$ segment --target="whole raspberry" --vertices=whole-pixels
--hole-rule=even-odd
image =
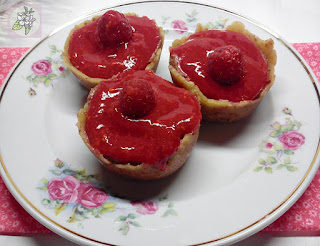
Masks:
[[[149,114],[154,108],[156,103],[154,91],[151,85],[146,80],[140,79],[133,79],[128,81],[124,84],[123,88],[119,96],[119,106],[121,113],[131,118],[140,118]]]
[[[208,57],[208,71],[211,77],[216,81],[221,84],[227,85],[231,85],[240,80],[244,76],[245,70],[245,64],[243,59],[243,55],[240,49],[232,45],[225,45],[227,46],[222,46],[214,50],[214,52],[210,53]]]
[[[108,11],[102,15],[98,21],[97,29],[98,41],[107,46],[112,45],[117,45],[121,43],[127,42],[132,38],[133,32],[132,28],[128,21],[128,20],[123,14],[113,10]]]

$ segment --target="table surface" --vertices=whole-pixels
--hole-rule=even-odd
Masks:
[[[93,0],[89,1],[81,0],[70,0],[67,7],[64,0],[57,0],[53,1],[45,0],[41,1],[31,0],[24,1],[0,0],[0,47],[30,47],[34,45],[51,31],[69,21],[86,13],[115,5],[135,1],[117,0]],[[320,0],[268,0],[264,1],[248,0],[198,0],[197,2],[209,4],[233,11],[261,23],[268,28],[279,34],[284,39],[290,43],[307,43],[320,42],[320,29],[318,26],[320,22]],[[40,4],[41,8],[42,24],[42,31],[41,36],[34,38],[12,38],[8,36],[8,21],[11,5],[17,2],[29,4]],[[239,246],[244,245],[280,245],[284,246],[289,245],[293,246],[298,245],[320,245],[320,237],[273,237],[269,235],[257,234],[241,242],[234,244]],[[76,244],[67,241],[55,235],[42,235],[40,236],[27,237],[13,236],[0,236],[0,245],[24,245],[28,246],[47,245],[54,245],[71,246]]]

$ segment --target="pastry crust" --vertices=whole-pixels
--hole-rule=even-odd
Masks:
[[[200,90],[196,84],[185,77],[177,70],[177,58],[170,55],[169,68],[173,82],[179,86],[184,88],[195,95],[200,101],[203,118],[208,121],[221,122],[233,122],[246,117],[252,113],[272,86],[275,79],[275,67],[277,60],[277,56],[274,47],[274,43],[272,39],[264,40],[261,39],[247,30],[245,28],[244,24],[237,21],[228,26],[226,29],[232,31],[244,34],[256,45],[265,57],[267,61],[269,77],[270,82],[262,91],[259,96],[259,97],[253,100],[246,100],[239,102],[233,102],[226,100],[218,100],[207,98]],[[176,40],[172,43],[172,48],[178,47],[185,42],[188,37],[183,37],[182,39]],[[198,24],[195,32],[199,32],[205,30],[209,29],[205,26]]]
[[[105,166],[111,171],[118,174],[134,179],[141,180],[154,180],[166,177],[172,174],[180,168],[185,163],[198,139],[200,124],[193,133],[187,134],[182,138],[179,146],[175,154],[171,156],[168,160],[166,164],[166,170],[164,171],[159,170],[157,167],[143,163],[137,165],[128,163],[124,164],[119,164],[107,159],[97,150],[92,147],[89,142],[85,131],[86,117],[86,113],[89,107],[90,101],[96,88],[92,88],[88,96],[88,100],[84,107],[79,111],[77,116],[78,118],[77,126],[79,131],[79,134],[86,145],[95,156],[99,159],[101,163]]]
[[[74,31],[83,27],[88,24],[92,23],[93,22],[101,16],[95,16],[90,20],[86,20],[83,22],[75,26],[74,27],[70,32],[67,38],[64,46],[64,50],[62,54],[63,59],[65,64],[70,71],[79,79],[80,83],[88,89],[90,89],[97,85],[97,84],[103,80],[107,80],[112,78],[104,79],[106,78],[96,78],[90,77],[83,73],[75,67],[72,64],[69,57],[68,51],[71,38]],[[147,70],[151,70],[156,71],[160,58],[162,50],[164,39],[164,33],[162,27],[157,27],[159,28],[160,36],[160,41],[158,45],[158,47],[152,55],[148,64],[145,69]],[[133,13],[126,13],[123,15],[128,16],[138,16],[137,14]],[[156,22],[153,20],[156,25],[157,26]],[[113,77],[116,76],[115,74]]]

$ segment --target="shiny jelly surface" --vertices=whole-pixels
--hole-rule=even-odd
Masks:
[[[127,18],[134,31],[132,37],[129,42],[123,43],[116,45],[107,46],[100,43],[96,33],[99,18],[79,29],[75,30],[71,38],[68,51],[71,64],[89,77],[110,79],[114,75],[127,70],[139,70],[144,69],[149,63],[152,56],[158,47],[160,42],[160,32],[154,21],[153,21],[146,17],[127,16]]]
[[[164,170],[167,159],[176,152],[184,135],[191,133],[200,125],[201,115],[199,103],[195,96],[183,89],[176,87],[169,82],[156,75],[151,71],[140,70],[142,71],[129,71],[119,75],[114,79],[110,81],[102,81],[96,88],[94,94],[91,98],[89,107],[86,116],[85,131],[88,137],[89,142],[92,147],[102,153],[104,157],[117,163],[130,163],[135,164],[144,163],[157,166],[160,169]],[[119,95],[126,81],[139,78],[147,80],[153,88],[155,95],[156,104],[153,110],[146,116],[139,118],[131,118],[122,114],[119,109]]]
[[[234,102],[239,102],[245,100],[253,100],[257,98],[265,87],[270,81],[268,77],[268,71],[267,62],[264,56],[261,52],[245,35],[231,31],[225,30],[206,30],[194,34],[190,36],[185,43],[173,49],[170,49],[170,54],[177,57],[178,68],[183,75],[195,83],[206,97],[217,100],[226,100]],[[245,65],[245,72],[244,77],[232,85],[222,85],[217,82],[209,75],[207,62],[208,60],[208,55],[217,48],[226,45],[233,45],[239,48],[242,52]]]

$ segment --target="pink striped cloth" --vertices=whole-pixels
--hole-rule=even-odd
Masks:
[[[298,201],[282,216],[277,220],[262,231],[262,233],[278,233],[281,235],[320,235],[320,169],[308,188]],[[53,233],[43,226],[29,215],[17,202],[10,193],[6,187],[2,179],[0,177],[0,234],[5,235],[28,235]],[[29,48],[23,48],[0,48],[0,87],[12,68],[20,58]],[[308,63],[318,79],[320,81],[320,43],[300,43],[293,45],[297,51],[301,54]]]

